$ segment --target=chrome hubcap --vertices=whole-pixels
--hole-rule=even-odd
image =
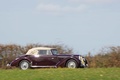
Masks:
[[[21,65],[21,69],[24,70],[28,69],[29,68],[29,64],[26,62],[22,62]]]
[[[76,63],[74,62],[69,62],[68,64],[68,68],[76,68]]]

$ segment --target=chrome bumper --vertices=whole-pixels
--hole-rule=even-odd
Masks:
[[[9,63],[5,66],[10,67],[11,67],[10,63]]]

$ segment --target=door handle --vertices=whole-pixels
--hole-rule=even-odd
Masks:
[[[53,57],[52,59],[54,59]]]

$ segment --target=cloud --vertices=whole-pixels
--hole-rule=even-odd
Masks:
[[[115,2],[119,2],[119,0],[68,0],[68,2],[77,3],[88,3],[92,4],[99,3],[97,4],[104,3],[110,3]]]
[[[44,3],[40,4],[36,7],[37,11],[47,13],[58,14],[71,13],[79,13],[84,11],[88,8],[87,7],[86,5],[81,5],[83,4],[76,6],[64,6],[53,4],[42,4]]]

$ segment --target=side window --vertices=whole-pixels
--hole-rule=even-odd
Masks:
[[[47,50],[39,50],[39,54],[42,55],[47,55]]]
[[[51,50],[48,50],[48,55],[52,55]]]
[[[58,53],[59,52],[55,49],[53,49],[50,51],[54,54],[52,55],[57,55]]]

